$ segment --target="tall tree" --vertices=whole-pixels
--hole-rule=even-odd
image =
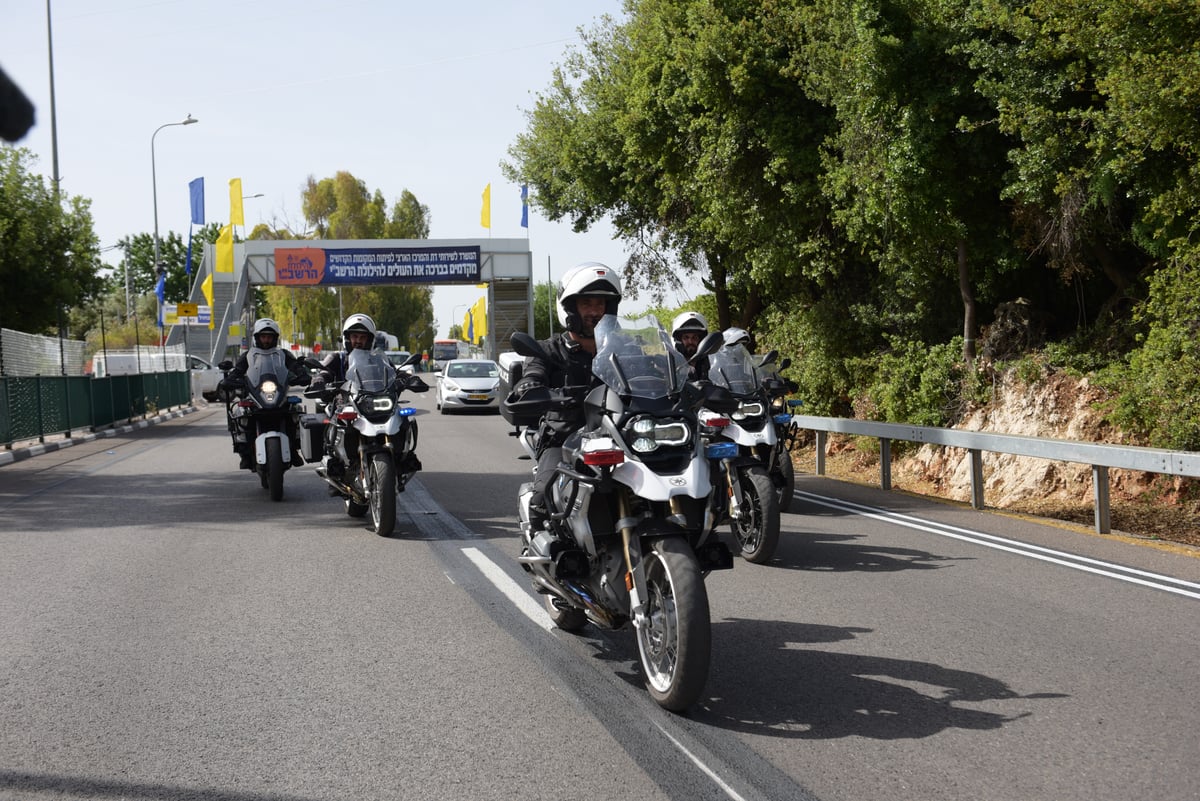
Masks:
[[[62,198],[43,176],[32,173],[36,158],[28,149],[0,145],[0,287],[0,326],[34,333],[52,332],[65,322],[67,308],[95,297],[102,289],[98,240],[94,232],[89,200],[78,196]]]

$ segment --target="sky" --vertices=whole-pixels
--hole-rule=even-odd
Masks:
[[[622,20],[622,0],[574,0],[527,5],[468,0],[431,3],[408,0],[205,0],[49,0],[53,39],[47,33],[47,0],[5,0],[0,36],[0,66],[37,106],[37,124],[17,145],[37,154],[35,169],[49,178],[53,173],[48,45],[52,44],[59,175],[64,193],[88,197],[102,249],[130,234],[154,232],[156,187],[159,236],[178,231],[186,242],[190,217],[188,183],[204,177],[206,223],[229,220],[229,179],[242,178],[244,205],[247,232],[260,222],[304,231],[299,197],[309,175],[322,180],[344,169],[383,194],[390,208],[406,188],[431,210],[431,238],[529,238],[535,281],[558,280],[571,266],[587,260],[622,266],[628,253],[606,221],[578,234],[566,222],[552,223],[531,209],[528,229],[521,227],[520,186],[506,182],[498,166],[526,123],[525,115],[583,29],[591,28],[603,14]],[[484,293],[473,286],[436,286],[433,299],[439,337]],[[482,192],[491,183],[491,230],[481,227]],[[698,290],[693,286],[665,298],[668,305],[684,304]],[[624,313],[644,309],[651,300],[645,296],[622,307]],[[119,265],[119,251],[103,252],[106,264]],[[192,115],[198,124],[160,128]]]

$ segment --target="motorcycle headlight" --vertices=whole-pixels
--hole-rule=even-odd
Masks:
[[[773,415],[784,411],[786,407],[784,396],[775,397],[771,402],[771,408]]]
[[[650,453],[663,446],[683,446],[691,441],[691,429],[682,421],[663,421],[645,417],[635,418],[629,426],[631,449],[638,453]]]
[[[370,399],[371,407],[371,411],[377,413],[384,413],[389,412],[394,408],[395,404],[393,400],[387,396],[377,396]]]
[[[762,416],[764,412],[764,405],[760,402],[740,402],[738,410],[731,415],[734,420],[742,420]]]
[[[268,379],[264,381],[260,386],[260,391],[265,403],[269,405],[275,405],[279,388],[276,382]]]

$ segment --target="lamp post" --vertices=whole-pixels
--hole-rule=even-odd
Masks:
[[[184,121],[164,124],[156,128],[151,138],[153,206],[154,218],[154,263],[153,267],[156,281],[160,267],[160,245],[158,228],[157,205],[157,189],[155,155],[155,138],[160,130],[166,127],[183,125],[184,126],[199,122],[189,114]],[[160,307],[159,312],[160,322],[162,313]]]

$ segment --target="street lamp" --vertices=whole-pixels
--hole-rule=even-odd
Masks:
[[[167,127],[183,125],[184,126],[199,122],[189,114],[184,121],[173,123],[169,123],[159,126],[151,136],[152,166],[153,208],[154,214],[154,263],[155,279],[157,280],[160,263],[160,248],[157,211],[157,190],[155,156],[155,138],[158,132]],[[161,320],[161,308],[159,314]]]

